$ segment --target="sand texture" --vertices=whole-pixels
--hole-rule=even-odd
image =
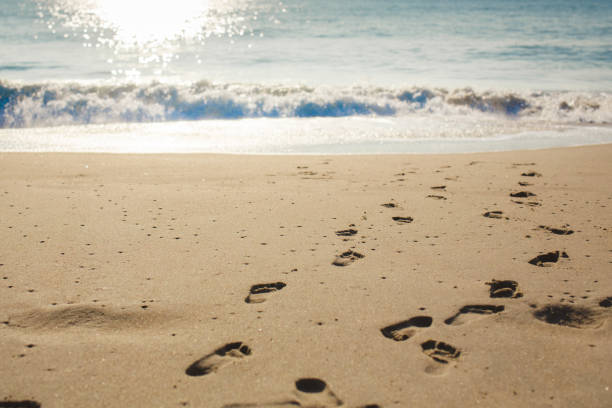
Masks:
[[[328,156],[118,155],[92,154],[0,154],[0,407],[419,407],[612,407],[612,145],[549,150],[458,155]]]

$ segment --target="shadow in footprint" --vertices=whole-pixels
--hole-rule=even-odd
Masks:
[[[336,259],[331,263],[336,266],[341,266],[341,267],[350,265],[352,263],[358,259],[364,258],[364,255],[361,254],[357,252],[350,250],[348,250],[336,257]]]
[[[432,198],[440,200],[447,200],[447,198],[443,196],[439,195],[427,195],[427,198]]]
[[[419,328],[425,328],[431,326],[433,319],[428,316],[417,316],[410,319],[382,328],[381,333],[386,337],[396,341],[404,341],[414,336]]]
[[[545,323],[576,328],[594,328],[598,327],[602,324],[602,320],[600,314],[594,310],[586,307],[570,305],[556,304],[548,304],[534,311],[533,314],[536,319],[546,322]]]
[[[357,230],[353,229],[348,229],[344,230],[340,230],[335,232],[336,235],[339,236],[352,236],[357,234],[358,232]]]
[[[522,176],[529,177],[540,177],[543,175],[539,173],[534,171],[529,171],[531,172],[524,172],[520,175]]]
[[[524,295],[518,291],[518,282],[511,280],[496,280],[494,279],[490,282],[485,283],[490,286],[490,298],[519,298]]]
[[[448,325],[460,325],[465,323],[471,319],[471,317],[477,317],[472,315],[487,315],[496,314],[501,312],[505,310],[505,307],[502,305],[466,305],[461,308],[456,314],[446,319],[444,323]]]
[[[299,402],[301,407],[329,407],[340,406],[344,403],[340,400],[323,380],[316,378],[300,378],[295,383],[296,390],[295,393]]]
[[[524,198],[536,196],[536,194],[526,191],[519,191],[521,192],[510,193],[511,198],[512,197],[519,198]]]
[[[548,267],[550,263],[555,263],[559,261],[559,257],[566,258],[570,258],[566,252],[555,251],[539,255],[527,262],[533,265],[540,267]]]
[[[316,378],[301,378],[296,381],[294,393],[296,399],[290,399],[281,401],[262,403],[244,403],[224,405],[223,408],[289,408],[293,407],[312,408],[323,408],[338,407],[343,405],[343,401],[338,398],[335,394],[323,380]],[[376,404],[369,404],[359,408],[381,408]]]
[[[186,370],[185,373],[190,376],[203,376],[209,374],[234,361],[250,355],[252,352],[250,348],[245,344],[241,342],[232,342],[234,343],[229,343],[209,354],[191,364]]]
[[[22,401],[0,401],[0,408],[40,408],[41,404],[35,401],[29,400],[24,400]]]
[[[250,293],[245,299],[245,303],[261,303],[266,301],[265,294],[278,291],[284,288],[286,284],[282,282],[277,282],[273,283],[259,284],[253,285],[250,289]]]
[[[496,219],[500,219],[505,218],[502,216],[503,212],[501,211],[495,210],[497,211],[493,211],[485,212],[483,215],[484,217]]]
[[[412,217],[405,217],[395,216],[391,218],[399,224],[405,224],[410,223],[414,220],[413,219]]]
[[[432,340],[428,340],[421,344],[422,351],[433,360],[434,363],[426,367],[425,372],[432,375],[441,375],[445,373],[447,368],[458,359],[461,353],[456,347],[444,342]]]
[[[574,233],[574,231],[570,229],[562,228],[555,228],[547,226],[541,225],[538,227],[557,235],[570,235]]]
[[[599,302],[599,306],[606,308],[608,308],[612,307],[612,296],[610,296],[604,299]]]
[[[429,340],[421,344],[423,352],[437,362],[443,364],[447,364],[451,361],[455,360],[459,357],[461,353],[458,349],[451,345],[440,341]]]
[[[391,202],[382,204],[380,205],[386,208],[396,208],[399,206],[396,203]]]

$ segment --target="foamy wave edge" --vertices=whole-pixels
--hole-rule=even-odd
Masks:
[[[563,124],[584,123],[603,125],[612,123],[612,94],[605,92],[520,92],[490,91],[478,92],[468,88],[449,90],[438,88],[411,87],[385,88],[369,86],[335,87],[323,86],[319,87],[252,84],[222,84],[202,81],[186,85],[166,84],[162,83],[101,85],[77,83],[56,83],[22,84],[0,80],[0,128],[21,128],[87,124],[166,122],[173,121],[254,118],[289,118],[367,116],[452,115],[495,115],[527,121],[532,120]]]

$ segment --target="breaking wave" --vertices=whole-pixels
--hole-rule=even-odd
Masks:
[[[144,84],[96,85],[77,83],[56,83],[22,84],[14,82],[0,81],[0,128],[19,128],[112,123],[138,123],[217,119],[376,116],[400,116],[442,114],[463,115],[498,115],[519,120],[534,120],[568,124],[575,123],[612,124],[612,94],[604,92],[478,92],[468,88],[451,90],[432,88],[385,88],[370,86],[337,87],[277,86],[258,84],[222,84],[203,81],[187,85],[166,84],[156,82]]]

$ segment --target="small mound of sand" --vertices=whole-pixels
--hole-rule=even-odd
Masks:
[[[160,316],[149,311],[138,311],[116,310],[105,308],[86,305],[75,305],[66,307],[37,309],[14,315],[9,318],[9,327],[13,327],[25,329],[46,330],[52,330],[74,328],[93,328],[110,329],[133,328],[144,328],[151,326],[159,320]]]

